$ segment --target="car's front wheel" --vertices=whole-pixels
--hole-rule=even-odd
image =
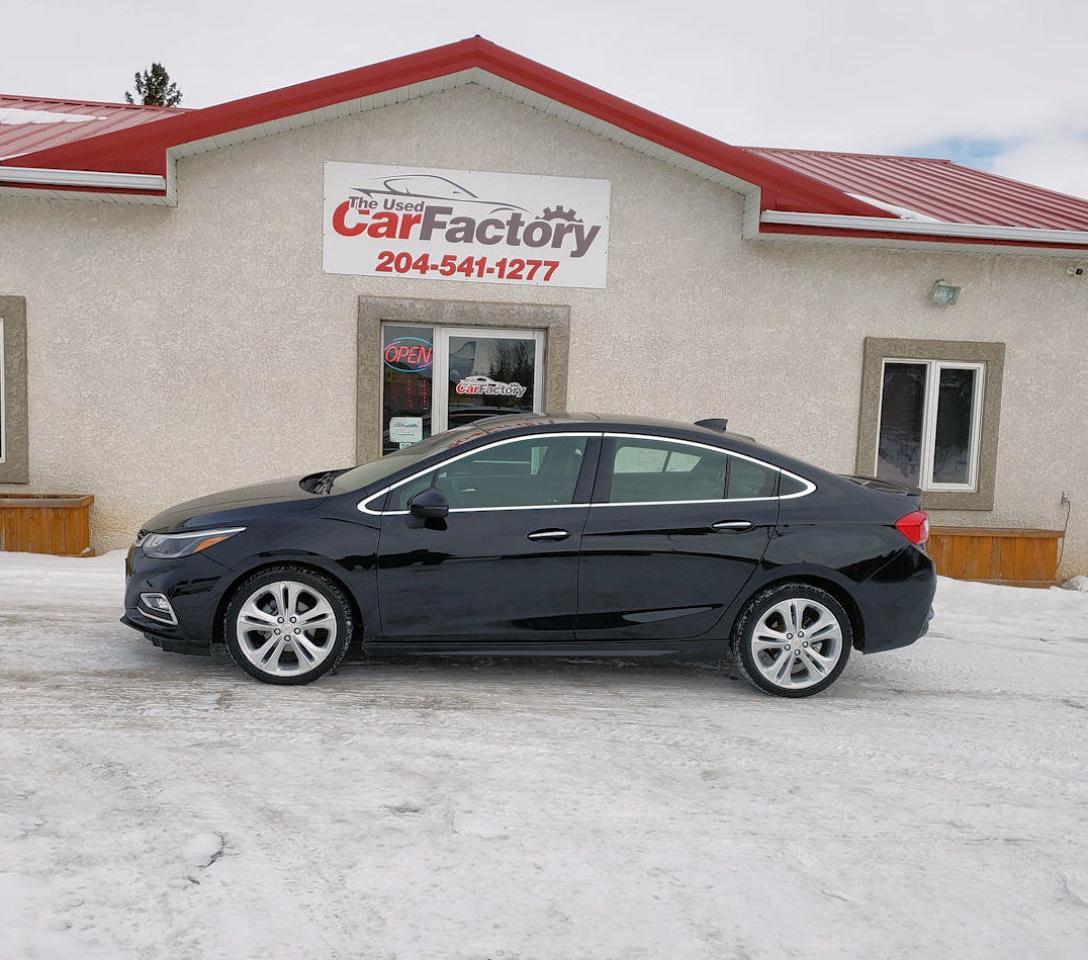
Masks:
[[[284,565],[259,571],[238,585],[227,608],[224,625],[224,636],[232,657],[243,670],[261,681],[274,684],[304,684],[317,679],[338,665],[348,648],[354,627],[352,607],[342,588],[329,577],[306,568]]]
[[[806,583],[784,583],[767,589],[752,599],[739,617],[732,639],[731,651],[735,663],[747,680],[762,691],[784,697],[801,697],[813,695],[829,687],[845,669],[853,639],[850,618],[838,600],[825,590]]]

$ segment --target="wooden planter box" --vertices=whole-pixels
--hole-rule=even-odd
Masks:
[[[89,495],[0,494],[0,550],[72,556],[93,556],[89,544],[89,514],[94,498]]]
[[[1046,587],[1057,583],[1058,542],[1063,535],[1062,531],[1034,529],[957,527],[932,527],[926,549],[934,561],[938,574],[957,579],[983,581],[1008,585]]]

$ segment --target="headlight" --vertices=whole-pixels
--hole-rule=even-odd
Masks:
[[[149,534],[142,542],[143,553],[149,557],[159,559],[174,559],[195,554],[219,543],[244,530],[244,527],[238,527],[177,534]]]

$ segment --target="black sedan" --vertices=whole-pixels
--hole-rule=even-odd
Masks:
[[[721,430],[666,421],[595,415],[498,416],[446,432],[355,468],[276,481],[196,499],[163,512],[148,523],[128,555],[124,621],[167,651],[205,653],[223,641],[241,668],[261,681],[283,684],[307,683],[335,668],[355,639],[367,654],[666,656],[727,660],[758,689],[792,698],[825,690],[840,675],[853,648],[867,654],[910,644],[927,631],[935,585],[934,566],[923,550],[928,528],[917,491],[872,479],[837,476]]]

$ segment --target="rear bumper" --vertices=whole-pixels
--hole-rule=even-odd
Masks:
[[[860,609],[863,624],[862,653],[872,653],[907,646],[926,634],[934,614],[932,603],[936,589],[937,577],[932,560],[923,552],[913,547],[906,547],[868,579],[857,585],[854,595]]]
[[[935,615],[935,611],[931,606],[926,617],[926,619],[918,638],[920,639],[928,633],[930,624]]]

